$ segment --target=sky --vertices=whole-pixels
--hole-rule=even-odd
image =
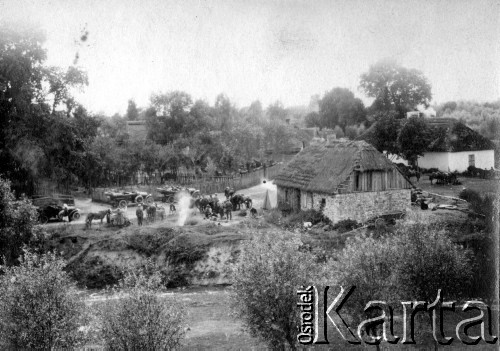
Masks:
[[[78,51],[78,65],[89,74],[89,84],[85,91],[77,94],[78,100],[91,111],[109,114],[125,113],[128,99],[134,99],[139,107],[147,107],[151,93],[179,90],[188,92],[195,99],[203,99],[212,104],[218,94],[225,93],[237,107],[243,107],[259,99],[264,107],[278,100],[286,106],[308,105],[313,94],[321,95],[335,87],[349,88],[368,105],[371,101],[358,89],[360,75],[380,59],[391,58],[406,67],[421,70],[431,83],[434,103],[456,100],[494,101],[500,99],[500,0],[454,0],[444,1],[364,0],[326,1],[270,0],[198,1],[188,0],[98,0],[0,0],[0,21],[25,21],[37,24],[46,34],[47,64],[63,67],[71,66]],[[78,39],[88,30],[88,38],[84,43]]]

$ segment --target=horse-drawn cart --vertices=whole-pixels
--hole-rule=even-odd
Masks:
[[[148,204],[153,204],[154,200],[152,195],[145,192],[136,191],[130,192],[119,192],[110,191],[103,193],[107,196],[113,207],[118,207],[123,208],[127,207],[129,203],[138,204],[142,204],[144,201]]]
[[[162,202],[171,204],[175,202],[177,194],[181,192],[185,192],[189,194],[193,199],[198,199],[201,195],[199,190],[192,188],[185,188],[173,186],[165,186],[167,187],[157,188],[157,191],[163,195],[162,200]]]

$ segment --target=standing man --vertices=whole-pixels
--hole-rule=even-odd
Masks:
[[[139,227],[140,226],[142,226],[143,221],[143,217],[144,213],[143,212],[142,205],[139,205],[136,211],[136,214]]]

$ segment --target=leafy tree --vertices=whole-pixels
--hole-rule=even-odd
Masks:
[[[305,116],[305,123],[306,127],[310,128],[311,127],[322,127],[321,119],[319,113],[317,112],[311,112]]]
[[[319,102],[319,113],[322,126],[332,129],[338,125],[344,131],[347,126],[361,123],[365,121],[366,115],[364,105],[360,99],[355,97],[351,91],[345,88],[341,88],[337,87],[326,93]]]
[[[373,127],[373,134],[370,136],[368,141],[379,151],[382,152],[386,151],[387,152],[394,155],[398,155],[400,150],[398,143],[398,137],[400,126],[400,124],[396,117],[396,112],[389,112],[387,113],[380,113],[377,119],[377,121]]]
[[[109,301],[103,306],[99,306],[98,314],[101,335],[107,348],[111,350],[168,350],[177,349],[185,334],[185,314],[183,306],[176,303],[174,304],[157,295],[161,288],[161,274],[156,270],[151,274],[146,274],[147,267],[143,270],[128,270],[116,289],[115,294],[120,298]]]
[[[361,74],[360,88],[365,92],[367,96],[375,98],[374,105],[376,111],[396,111],[399,118],[406,118],[406,112],[414,110],[419,105],[423,105],[427,107],[432,97],[431,92],[431,86],[422,72],[415,69],[408,69],[399,65],[395,61],[386,59],[378,62],[370,67],[367,73]]]
[[[172,142],[179,137],[189,133],[191,127],[189,124],[189,112],[192,105],[192,100],[190,95],[181,91],[173,91],[165,94],[153,94],[150,99],[151,101],[151,108],[146,111],[146,118],[149,136],[152,139],[161,144],[166,144]]]
[[[397,141],[398,141],[400,155],[401,155],[412,164],[416,163],[418,156],[423,156],[424,152],[427,151],[432,136],[429,125],[423,117],[410,117],[401,128],[399,132]]]
[[[27,199],[16,200],[10,188],[10,181],[0,178],[0,263],[9,266],[16,264],[17,260],[21,254],[23,245],[34,246],[38,246],[43,239],[43,234],[36,226],[38,216],[36,208]]]
[[[252,335],[260,338],[272,349],[285,349],[285,345],[293,350],[297,349],[296,339],[298,331],[299,315],[297,304],[296,292],[299,287],[318,283],[318,268],[314,263],[313,257],[310,253],[299,250],[301,244],[300,237],[293,233],[274,231],[260,235],[243,244],[240,261],[234,266],[233,277],[234,281],[232,298],[234,311],[242,320],[245,327]]]
[[[44,350],[61,349],[71,349],[84,345],[86,338],[85,333],[78,328],[86,324],[85,305],[74,284],[64,270],[65,262],[54,254],[38,255],[26,250],[21,265],[4,269],[4,275],[0,277],[0,344],[6,349],[40,349]]]
[[[139,115],[139,111],[136,104],[134,100],[130,99],[129,101],[128,99],[128,105],[126,115],[126,119],[130,121],[133,121],[138,120]]]
[[[215,115],[217,122],[217,129],[221,130],[221,131],[225,130],[229,130],[233,125],[233,124],[236,119],[237,112],[235,108],[228,97],[224,94],[219,94],[216,98],[214,109]]]
[[[49,87],[48,92],[52,97],[52,113],[56,113],[56,108],[62,103],[66,105],[66,113],[69,117],[76,104],[70,93],[70,89],[75,89],[82,90],[83,87],[88,85],[88,78],[86,72],[83,71],[76,67],[70,67],[65,71],[58,67],[48,67],[44,69],[45,78],[48,82]]]
[[[277,122],[279,121],[284,122],[288,117],[289,116],[287,111],[284,107],[282,103],[279,101],[274,102],[276,103],[270,104],[266,110],[266,116],[269,122]]]

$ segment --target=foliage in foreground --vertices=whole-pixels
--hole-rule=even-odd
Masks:
[[[331,264],[331,268],[342,286],[357,286],[351,298],[352,304],[347,306],[352,316],[358,320],[366,318],[363,309],[367,302],[373,300],[379,300],[399,304],[399,301],[426,301],[430,303],[435,300],[439,288],[445,299],[457,299],[465,296],[469,293],[473,276],[473,263],[471,251],[462,248],[451,241],[447,232],[437,225],[415,224],[402,224],[397,227],[394,234],[376,239],[370,236],[354,237],[348,241],[344,249]]]
[[[107,348],[111,350],[170,350],[178,347],[185,333],[185,313],[182,305],[173,305],[167,300],[158,296],[161,285],[161,275],[156,272],[147,272],[147,267],[141,271],[130,271],[125,273],[124,277],[120,282],[118,288],[114,289],[116,299],[108,301],[103,307],[99,306],[97,313],[102,340]]]
[[[40,246],[43,241],[44,236],[40,228],[36,227],[38,217],[36,208],[27,200],[15,200],[15,196],[11,190],[11,182],[0,177],[0,264],[4,264],[9,266],[17,263],[17,258],[21,255],[23,245],[36,246]]]
[[[233,311],[242,320],[245,327],[253,337],[258,337],[268,344],[270,349],[284,349],[286,345],[292,349],[296,349],[296,340],[299,318],[298,314],[296,292],[298,288],[319,282],[321,275],[316,273],[319,268],[314,266],[314,256],[307,252],[298,251],[302,244],[298,235],[294,233],[278,231],[269,231],[243,244],[239,262],[234,266],[233,275],[234,282],[233,286],[232,303]]]
[[[69,276],[63,270],[65,262],[51,253],[42,256],[25,250],[24,258],[19,266],[4,268],[4,275],[0,277],[0,347],[10,349],[42,349],[46,350],[72,348],[81,346],[85,340],[85,334],[78,328],[85,323],[85,306]]]

